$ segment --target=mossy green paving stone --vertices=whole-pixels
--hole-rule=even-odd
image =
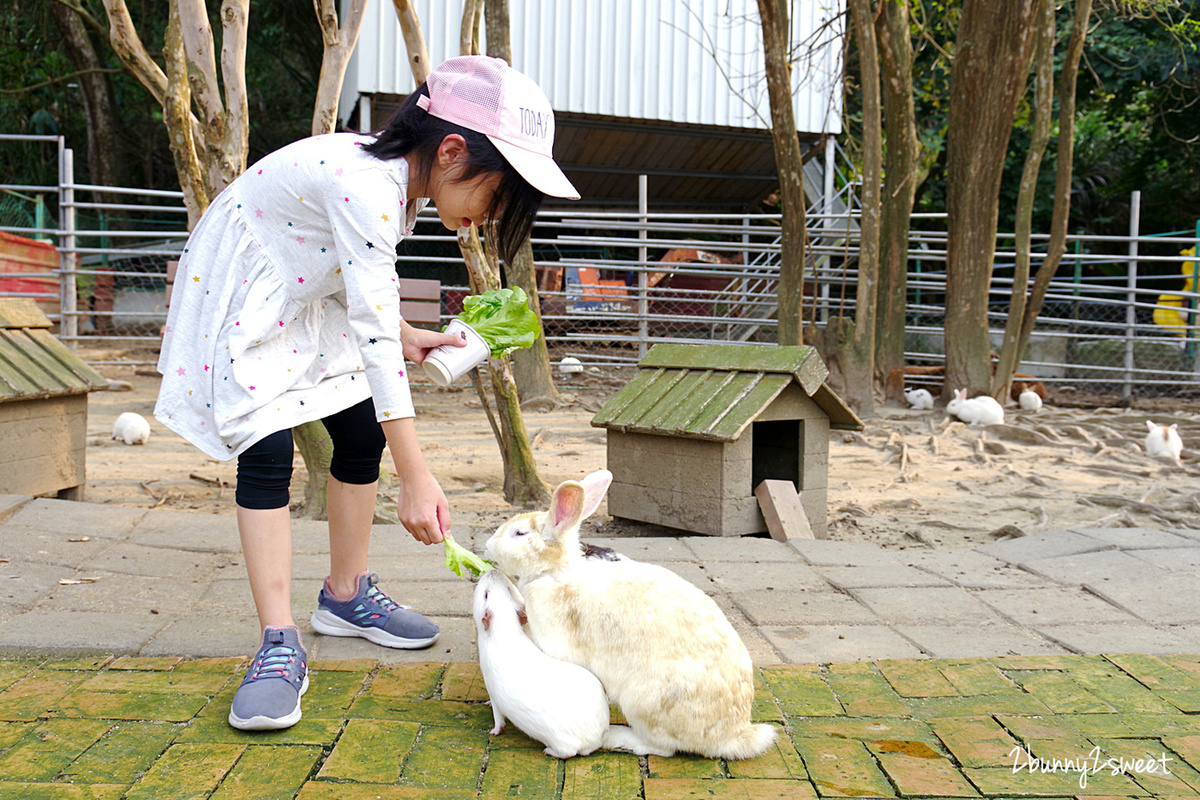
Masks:
[[[1112,665],[1107,671],[1075,670],[1071,672],[1072,679],[1088,691],[1121,712],[1140,713],[1149,713],[1174,711],[1174,707],[1160,698],[1136,680]]]
[[[906,698],[949,697],[959,695],[958,689],[943,675],[934,662],[925,660],[893,660],[878,662],[878,667],[899,696]]]
[[[124,721],[115,724],[85,752],[62,772],[63,779],[74,782],[130,785],[144,772],[148,770],[159,756],[183,730],[182,725],[156,721]]]
[[[792,741],[803,760],[811,781],[821,796],[844,797],[878,797],[885,798],[897,796],[892,786],[862,742],[851,740],[829,738],[823,739],[805,739],[799,738]]]
[[[699,756],[684,754],[678,754],[671,757],[647,756],[648,772],[650,778],[677,778],[706,779],[726,776],[721,759],[710,759]]]
[[[229,707],[226,703],[219,713],[202,715],[191,722],[175,741],[180,744],[272,744],[333,746],[344,725],[344,721],[337,719],[311,719],[303,718],[295,725],[284,730],[243,732],[233,728],[227,722]]]
[[[648,779],[644,783],[645,800],[816,800],[817,794],[808,783],[780,780],[750,780],[728,779],[701,780],[691,779]]]
[[[160,757],[153,766],[128,792],[125,800],[189,800],[207,798],[227,774],[244,750],[245,746],[212,744],[197,745],[189,744],[174,744]]]
[[[1015,688],[1013,683],[996,667],[986,660],[973,660],[953,662],[936,662],[941,673],[961,695],[987,695],[1009,691]]]
[[[93,692],[77,691],[62,699],[57,712],[65,717],[79,717],[97,719],[144,720],[161,720],[183,722],[191,719],[209,703],[210,697],[201,695],[119,692]]]
[[[1033,695],[1051,711],[1058,713],[1110,713],[1116,711],[1114,707],[1105,702],[1074,681],[1069,673],[1050,671],[1027,671],[1014,674],[1013,678],[1021,688]]]
[[[120,800],[127,787],[123,785],[73,785],[58,783],[11,783],[0,781],[0,798],[19,798],[23,800]]]
[[[413,699],[427,699],[433,697],[446,667],[446,663],[418,662],[380,668],[374,676],[365,692],[366,697],[382,696],[390,698]]]
[[[1025,741],[1043,739],[1067,739],[1081,735],[1080,731],[1071,726],[1062,716],[1046,715],[1023,716],[1019,715],[997,715],[994,719],[1018,740]],[[1118,725],[1120,730],[1128,732],[1127,728]],[[1114,715],[1103,715],[1105,719]]]
[[[17,681],[31,674],[38,666],[37,662],[15,661],[0,661],[0,691],[3,691]]]
[[[113,660],[108,667],[113,670],[160,671],[169,671],[174,669],[185,660],[180,657],[146,657],[124,656]]]
[[[843,714],[844,710],[831,689],[824,681],[817,668],[805,665],[785,665],[762,668],[762,676],[784,714],[791,716],[837,716]]]
[[[726,768],[732,778],[760,779],[783,779],[801,781],[808,776],[802,760],[796,752],[790,740],[781,730],[772,747],[761,756],[751,759],[727,761]],[[652,772],[651,777],[657,777]]]
[[[97,671],[106,667],[114,661],[114,656],[98,656],[67,659],[52,659],[42,662],[39,668],[46,670],[59,670],[83,672],[90,671]]]
[[[1193,689],[1189,690],[1156,690],[1157,695],[1173,706],[1186,713],[1193,714],[1200,713],[1200,689]]]
[[[4,750],[21,739],[37,722],[0,722],[0,753]]]
[[[900,718],[843,718],[794,719],[789,722],[791,738],[819,738],[854,739],[865,741],[884,740],[921,741],[933,747],[938,747],[938,739],[923,721]]]
[[[902,796],[939,797],[977,797],[978,793],[948,759],[930,759],[911,756],[900,753],[874,752],[884,771]]]
[[[825,678],[848,715],[856,717],[887,717],[906,716],[909,712],[908,707],[881,674],[829,674]]]
[[[429,788],[380,784],[351,784],[314,781],[307,783],[297,796],[295,800],[462,800],[475,797],[473,793],[464,793],[462,789]]]
[[[1013,768],[967,768],[962,771],[969,781],[983,794],[989,797],[1068,797],[1084,795],[1094,796],[1145,797],[1150,794],[1125,776],[1113,776],[1107,773],[1081,775],[1081,769],[1061,769],[1056,772],[1023,770],[1014,772]]]
[[[641,800],[641,777],[638,757],[628,754],[601,753],[567,760],[565,766],[562,800]]]
[[[1013,749],[1019,747],[1018,742],[990,716],[933,719],[926,721],[961,766],[970,767],[1000,766],[1011,764]]]
[[[461,792],[475,793],[482,770],[488,741],[486,730],[467,730],[454,727],[422,726],[416,742],[404,763],[400,784],[436,788],[456,788]]]
[[[424,724],[438,726],[464,727],[476,730],[490,730],[493,725],[493,714],[491,708],[481,703],[470,704],[448,701],[416,700],[416,701],[366,696],[359,696],[346,714],[348,718],[393,719],[420,722]]]
[[[1141,654],[1114,654],[1105,656],[1107,659],[1148,688],[1154,690],[1200,690],[1200,677],[1191,675],[1181,670],[1162,659],[1151,655]]]
[[[251,746],[246,749],[212,796],[210,800],[291,800],[310,777],[323,754],[322,748],[310,746]]]
[[[1100,748],[1100,762],[1111,769],[1121,771],[1154,796],[1193,794],[1200,792],[1200,773],[1181,761],[1159,740],[1120,739],[1098,739],[1093,743]]]
[[[449,700],[467,702],[482,702],[488,699],[486,687],[482,674],[477,663],[473,662],[452,662],[447,667],[443,676],[441,696],[443,700]]]
[[[965,716],[974,716],[986,714],[1019,714],[1034,715],[1051,713],[1049,708],[1033,696],[1018,689],[1013,689],[986,695],[959,697],[960,696],[911,698],[906,702],[913,716],[924,719],[938,717]]]
[[[112,726],[112,722],[92,720],[55,720],[45,721],[27,731],[22,738],[0,756],[0,774],[5,780],[37,782],[51,780],[94,743]]]
[[[403,762],[416,740],[420,727],[417,723],[374,720],[350,720],[329,757],[322,766],[319,774],[320,778],[346,780],[367,783],[395,783],[399,778]]]
[[[231,678],[236,677],[240,681],[251,660],[243,655],[227,657],[187,660],[177,665],[174,671],[178,673],[199,672],[208,672],[226,675]]]
[[[0,694],[0,720],[32,720],[57,710],[59,702],[79,685],[89,678],[91,674],[48,670],[42,670],[16,682]]]
[[[314,719],[344,719],[346,711],[363,690],[367,677],[367,673],[332,671],[310,672],[310,685],[302,700],[302,713],[305,718]]]
[[[484,800],[498,800],[510,798],[528,798],[532,800],[555,797],[559,784],[561,761],[546,755],[539,750],[513,748],[497,749],[493,747],[489,753],[486,770],[483,777],[480,797]]]
[[[210,697],[220,692],[231,679],[231,675],[193,671],[148,672],[128,671],[117,671],[110,668],[90,678],[81,685],[78,691],[102,692],[141,692],[204,695]]]

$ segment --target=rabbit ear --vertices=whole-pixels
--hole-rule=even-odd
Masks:
[[[581,519],[586,519],[594,513],[603,499],[613,479],[612,473],[607,470],[598,470],[585,477],[581,482],[585,492],[585,499]]]
[[[1158,426],[1152,421],[1146,419],[1146,424],[1149,431],[1152,432],[1156,430]]]
[[[543,539],[548,542],[560,540],[570,530],[577,527],[582,519],[586,496],[586,491],[581,483],[574,481],[565,481],[556,488],[552,498],[550,508],[547,513],[543,529]]]
[[[1174,431],[1176,431],[1178,427],[1178,424],[1172,424],[1169,426],[1169,430]]]

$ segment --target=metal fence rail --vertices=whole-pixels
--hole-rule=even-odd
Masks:
[[[641,211],[559,210],[540,213],[533,236],[545,330],[554,357],[573,355],[592,365],[631,366],[656,342],[775,342],[780,251],[779,215],[649,213],[643,203]],[[1200,260],[1183,252],[1200,242],[1194,231],[1154,235],[1139,234],[1135,201],[1130,237],[1068,237],[1068,253],[1048,293],[1022,371],[1059,383],[1130,395],[1200,393],[1200,352],[1198,330]],[[46,199],[41,225],[0,225],[0,231],[54,241],[58,255],[57,269],[18,273],[58,284],[49,290],[10,290],[16,266],[0,264],[0,296],[29,296],[58,303],[50,312],[64,342],[101,353],[91,363],[153,363],[165,312],[167,265],[180,254],[187,235],[182,193],[78,184],[73,181],[73,153],[58,137],[0,137],[0,148],[11,139],[56,141],[59,151],[60,182],[53,186],[0,186],[7,196]],[[824,210],[820,202],[811,207],[802,314],[806,323],[822,327],[830,316],[854,315],[859,230],[855,210],[838,194]],[[944,362],[945,215],[914,215],[910,242],[905,350],[909,362],[931,364]],[[442,279],[444,319],[456,314],[468,289],[455,237],[427,212],[401,247],[397,266],[402,275]],[[998,350],[1011,299],[1014,254],[1012,234],[1000,233],[988,303],[989,333]],[[1034,236],[1035,250],[1044,250],[1047,236]],[[1044,253],[1034,252],[1032,270],[1035,274]]]

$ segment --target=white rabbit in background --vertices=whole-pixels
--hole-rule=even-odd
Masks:
[[[946,406],[946,412],[971,425],[987,425],[1004,423],[1005,419],[1004,409],[995,399],[989,396],[983,396],[967,399],[967,389],[963,388],[954,393],[953,397]]]
[[[565,481],[556,488],[548,511],[520,514],[502,525],[486,544],[486,554],[511,578],[524,598],[530,638],[546,655],[582,666],[598,677],[627,720],[630,728],[611,727],[604,746],[664,756],[683,750],[713,758],[742,759],[762,755],[773,743],[777,732],[771,725],[750,723],[754,691],[753,666],[746,648],[714,600],[669,569],[624,558],[614,561],[584,557],[579,541],[579,524],[597,509],[612,480],[612,473],[602,470],[589,475],[581,482]]]
[[[1036,412],[1042,407],[1043,403],[1042,398],[1034,391],[1030,389],[1025,389],[1018,395],[1018,404],[1022,410]]]
[[[150,426],[146,419],[137,413],[129,412],[124,412],[116,418],[111,439],[123,441],[126,445],[143,444],[147,443],[151,431]]]
[[[904,394],[907,401],[913,409],[924,410],[931,410],[934,406],[934,399],[931,393],[927,389],[921,388],[904,389]]]
[[[560,360],[559,365],[560,374],[570,374],[583,372],[582,362],[577,358],[570,356],[566,356]]]
[[[523,629],[524,611],[513,594],[515,588],[503,573],[494,569],[481,576],[474,595],[473,614],[476,626],[480,666],[491,703],[495,726],[490,733],[500,734],[507,718],[526,734],[546,745],[545,754],[564,759],[590,753],[600,747],[609,728],[610,714],[608,699],[599,679],[582,667],[549,657],[535,646]]]
[[[1165,425],[1159,425],[1147,419],[1146,424],[1149,432],[1145,438],[1144,445],[1147,454],[1154,457],[1167,457],[1178,463],[1180,462],[1183,445],[1182,439],[1177,430],[1177,424]]]

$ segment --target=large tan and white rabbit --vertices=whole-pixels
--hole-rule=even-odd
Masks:
[[[579,541],[579,524],[596,510],[613,478],[611,473],[602,469],[577,482],[568,480],[556,488],[548,511],[521,514],[502,525],[487,542],[486,553],[515,583],[524,599],[530,637],[546,655],[582,666],[600,679],[611,702],[618,704],[630,727],[623,741],[615,741],[618,729],[611,728],[603,746],[668,757],[680,750],[710,757],[741,759],[759,756],[771,746],[777,733],[771,725],[750,723],[754,689],[751,658],[741,640],[712,598],[668,569],[625,558],[615,561],[584,557]]]

